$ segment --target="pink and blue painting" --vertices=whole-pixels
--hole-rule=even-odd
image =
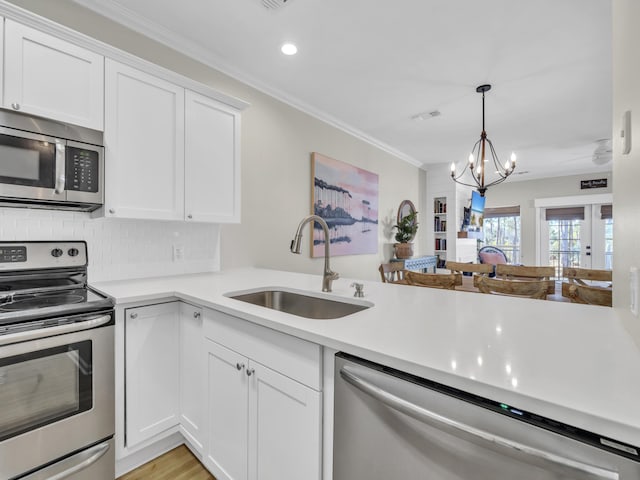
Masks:
[[[378,175],[351,165],[314,152],[312,156],[312,184],[313,188],[312,209],[313,213],[323,218],[328,224],[330,235],[330,252],[332,256],[340,255],[377,254],[378,242]],[[313,221],[313,238],[312,257],[322,257],[324,253],[325,240],[322,228]]]

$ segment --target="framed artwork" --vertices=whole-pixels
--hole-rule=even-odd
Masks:
[[[312,156],[312,213],[322,217],[328,224],[330,235],[330,255],[376,254],[378,249],[378,175],[351,165],[314,152]],[[321,227],[313,221],[312,228],[312,257],[324,257],[324,234]]]

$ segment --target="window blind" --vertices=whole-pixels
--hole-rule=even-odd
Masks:
[[[584,220],[585,216],[584,213],[584,207],[574,207],[552,208],[547,208],[545,212],[545,217],[547,221],[554,220]]]
[[[602,220],[608,219],[612,219],[613,218],[612,211],[612,206],[613,205],[610,204],[606,205],[601,205],[600,211]]]
[[[490,218],[507,217],[520,216],[520,206],[518,205],[516,206],[511,206],[491,208],[485,208],[484,213],[484,218]]]

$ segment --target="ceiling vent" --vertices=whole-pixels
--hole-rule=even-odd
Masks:
[[[596,142],[597,146],[593,153],[592,158],[593,163],[597,165],[604,165],[612,160],[612,145],[610,139],[601,139]]]
[[[261,0],[263,6],[268,9],[271,10],[277,10],[285,6],[290,3],[291,3],[292,0]]]

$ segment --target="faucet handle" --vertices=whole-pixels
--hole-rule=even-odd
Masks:
[[[364,284],[355,282],[351,284],[351,287],[355,287],[354,297],[364,297],[364,293],[363,288],[364,288]]]

